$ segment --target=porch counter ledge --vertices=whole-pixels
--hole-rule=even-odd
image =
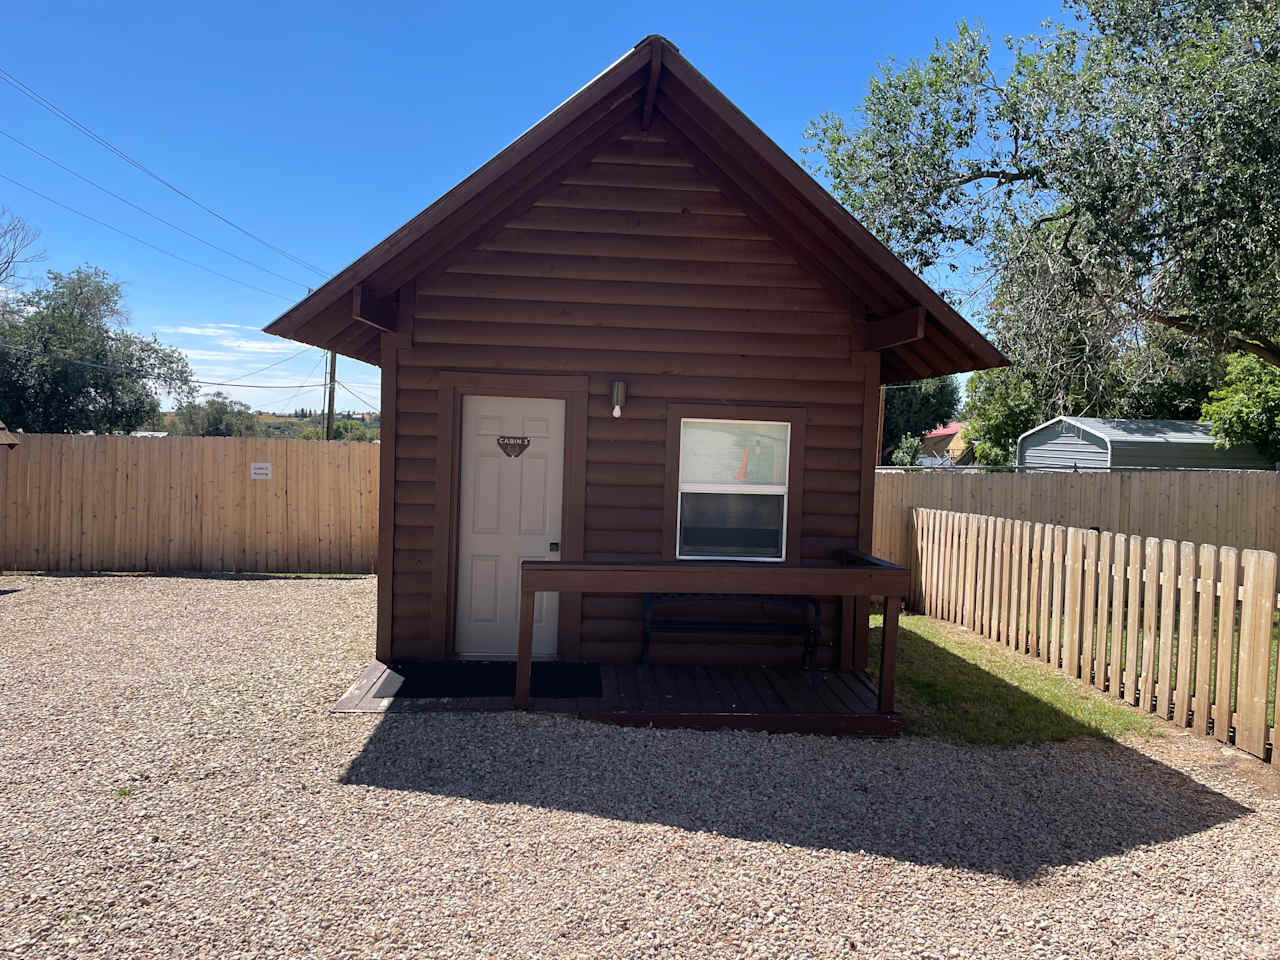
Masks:
[[[873,557],[858,557],[853,563],[837,565],[770,564],[735,561],[667,561],[643,563],[523,561],[520,565],[520,618],[514,703],[518,707],[529,706],[535,595],[540,592],[606,593],[613,594],[680,593],[737,593],[749,595],[885,596],[885,612],[879,690],[880,712],[892,713],[899,607],[910,586],[907,569]]]

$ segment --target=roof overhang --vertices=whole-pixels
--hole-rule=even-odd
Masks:
[[[265,328],[267,332],[378,364],[382,336],[401,329],[400,290],[460,247],[474,243],[530,203],[538,191],[553,183],[568,162],[610,137],[624,123],[666,123],[718,168],[729,187],[755,203],[764,219],[831,281],[870,298],[877,307],[856,323],[854,349],[881,352],[883,380],[895,382],[1005,365],[1009,362],[948,303],[898,259],[683,57],[668,39],[651,34],[482,167]]]

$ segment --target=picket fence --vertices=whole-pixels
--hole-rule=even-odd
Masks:
[[[80,436],[27,434],[12,451],[0,446],[0,570],[113,571],[165,571],[169,570],[363,573],[372,571],[377,553],[378,445],[363,443],[324,443],[291,439]]]
[[[1276,670],[1277,554],[1268,551],[1202,544],[928,508],[912,510],[912,588],[915,607],[929,616],[962,625],[1012,649],[1038,659],[1118,699],[1268,760],[1275,740],[1274,715],[1280,684]]]

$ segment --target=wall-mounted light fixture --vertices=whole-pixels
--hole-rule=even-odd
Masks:
[[[611,385],[611,401],[613,405],[612,412],[613,418],[620,418],[622,414],[622,409],[626,402],[627,388],[625,381],[619,380],[614,380]]]

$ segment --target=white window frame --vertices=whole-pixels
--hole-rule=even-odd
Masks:
[[[699,417],[681,417],[679,428],[680,445],[677,472],[675,543],[676,560],[727,560],[747,562],[784,563],[787,555],[787,533],[789,514],[789,485],[791,462],[792,423],[788,420],[771,420]],[[781,524],[781,556],[775,557],[681,554],[683,493],[698,493],[783,496]],[[684,423],[703,423],[786,426],[786,458],[782,475],[789,481],[782,484],[722,484],[687,482],[680,479],[680,468],[684,452]]]

